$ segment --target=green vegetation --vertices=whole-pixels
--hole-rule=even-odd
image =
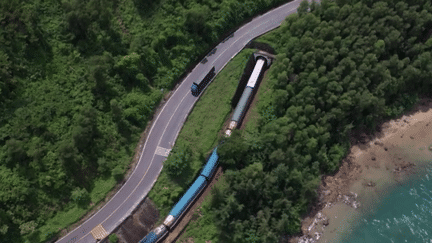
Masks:
[[[2,186],[0,190],[0,242],[45,242],[58,235],[61,229],[77,221],[107,194],[122,177],[131,161],[140,134],[148,122],[166,91],[172,88],[185,69],[195,64],[220,37],[245,19],[285,1],[281,0],[247,1],[237,2],[230,0],[204,1],[186,0],[126,1],[110,0],[34,1],[12,0],[0,2],[0,22],[2,33],[0,40],[0,174]],[[205,143],[200,149],[211,146]],[[200,138],[205,133],[193,135]]]
[[[220,177],[219,180],[212,190],[212,194],[207,196],[201,205],[199,213],[195,213],[197,216],[197,220],[192,220],[187,226],[185,231],[180,238],[181,241],[186,241],[189,236],[193,238],[194,242],[201,242],[210,241],[215,243],[220,242],[220,228],[215,224],[216,220],[216,216],[214,212],[214,208],[212,206],[212,202],[216,191],[224,191],[228,185],[225,181],[224,177]],[[257,93],[254,99],[258,99],[259,103],[255,106],[249,108],[249,117],[244,130],[243,134],[246,140],[255,136],[258,132],[259,124],[261,116],[259,114],[260,112],[268,109],[271,99],[263,100],[260,98],[270,90],[270,84],[265,80],[263,80]],[[226,78],[224,74],[241,72],[245,69],[244,65],[237,65],[237,56],[231,61],[230,61],[222,72],[217,75],[224,81]],[[221,82],[215,82],[214,86],[222,86]],[[251,233],[250,235],[251,243],[255,236]],[[246,49],[239,53],[240,57],[245,51],[250,52]],[[204,95],[201,99],[211,99]],[[200,102],[196,103],[200,105]],[[202,217],[198,217],[199,214]]]
[[[90,199],[90,198],[89,194],[85,188],[77,188],[73,190],[71,194],[71,199],[76,202],[78,206],[84,207],[89,203]]]
[[[178,201],[194,180],[205,163],[205,159],[219,142],[219,132],[221,128],[231,111],[231,100],[248,59],[255,50],[247,49],[240,52],[215,78],[206,89],[194,107],[183,126],[180,132],[173,149],[174,152],[170,154],[164,163],[170,163],[178,157],[176,150],[190,150],[192,155],[185,164],[186,167],[181,176],[170,175],[170,166],[164,166],[158,179],[149,194],[149,198],[157,205],[161,217],[158,222],[162,222],[176,202]]]
[[[167,172],[170,177],[176,178],[180,176],[187,170],[190,163],[190,159],[192,155],[192,151],[189,147],[183,148],[178,147],[180,146],[175,146],[173,150],[171,152],[170,150],[170,155],[168,159],[164,162],[164,168],[165,166]]]
[[[334,173],[351,145],[349,141],[350,132],[354,129],[372,133],[380,122],[400,115],[418,101],[420,96],[431,96],[432,62],[431,58],[432,44],[432,7],[430,1],[371,1],[367,0],[337,1],[322,0],[321,4],[302,2],[297,14],[289,16],[281,28],[259,38],[258,41],[272,44],[278,53],[276,62],[270,67],[269,80],[272,90],[259,96],[258,111],[261,117],[255,130],[247,126],[246,131],[236,131],[218,150],[224,170],[224,185],[217,188],[211,198],[203,203],[202,217],[190,223],[182,239],[192,237],[197,242],[208,240],[215,242],[286,242],[286,237],[300,232],[301,217],[306,211],[308,206],[316,197],[316,190],[322,175]]]
[[[212,202],[214,195],[214,191],[221,191],[225,190],[228,185],[225,181],[224,177],[220,177],[218,183],[214,186],[211,194],[206,197],[199,208],[199,213],[195,211],[194,217],[196,217],[196,220],[192,219],[188,224],[185,231],[182,235],[179,240],[182,242],[187,242],[186,238],[192,237],[195,242],[201,242],[210,241],[213,243],[217,243],[222,241],[219,241],[220,230],[215,224],[216,220],[216,216],[213,211]]]
[[[184,70],[193,65],[222,35],[245,19],[285,1],[281,0],[248,0],[236,2],[231,0],[202,1],[188,0],[126,1],[108,0],[72,1],[13,0],[0,2],[0,105],[0,242],[45,242],[58,235],[61,229],[77,221],[107,194],[122,177],[131,160],[140,135],[166,91],[173,87]],[[335,172],[350,145],[347,137],[353,128],[373,131],[378,121],[399,115],[422,95],[430,95],[432,74],[431,47],[432,8],[429,1],[323,0],[320,5],[303,3],[297,14],[290,16],[282,27],[259,40],[274,45],[279,54],[270,71],[272,91],[263,96],[259,111],[261,117],[256,132],[246,137],[237,131],[219,150],[224,167],[227,187],[213,197],[212,206],[221,242],[251,242],[257,236],[260,242],[276,242],[278,237],[299,232],[300,218],[316,195],[315,190],[322,174]],[[235,89],[239,76],[226,74],[232,84],[221,87],[211,85],[201,100],[189,118],[194,124],[184,128],[175,146],[192,150],[190,164],[179,178],[173,179],[164,171],[150,194],[164,215],[193,181],[211,149],[218,141],[217,134],[230,110],[229,101]]]
[[[110,243],[118,243],[119,240],[117,235],[115,234],[110,234],[108,238]]]

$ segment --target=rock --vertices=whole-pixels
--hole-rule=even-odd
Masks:
[[[329,224],[329,219],[325,219],[323,222],[324,227],[325,226],[328,226]]]
[[[360,206],[360,203],[356,201],[355,200],[352,204],[352,207],[357,208],[361,207]]]
[[[376,160],[376,157],[374,157],[370,158],[374,161]]]
[[[412,136],[409,137],[412,139],[414,139],[414,137]]]
[[[319,240],[319,238],[320,238],[322,234],[318,232],[315,232],[314,237],[315,235],[315,240]]]
[[[376,145],[383,146],[383,143],[381,142],[376,141],[376,142],[373,143]]]
[[[347,202],[349,202],[350,198],[346,195],[342,196],[344,197],[344,201]]]
[[[386,147],[383,148],[385,149],[383,150],[388,151],[388,148]]]

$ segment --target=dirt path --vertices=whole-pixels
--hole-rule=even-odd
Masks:
[[[146,198],[143,203],[140,204],[135,212],[122,223],[114,232],[119,238],[119,243],[137,243],[154,228],[155,224],[159,218],[159,213],[156,208],[153,202]]]

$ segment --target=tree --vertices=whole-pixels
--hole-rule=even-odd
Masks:
[[[92,107],[87,106],[82,108],[80,113],[76,117],[76,125],[73,130],[72,133],[75,145],[80,151],[89,151],[89,149],[97,132],[97,111]]]
[[[71,31],[74,35],[73,41],[75,45],[78,41],[82,41],[87,39],[93,35],[93,23],[97,24],[98,28],[106,29],[109,25],[109,22],[111,18],[111,14],[109,10],[110,2],[103,0],[93,0],[87,1],[75,0],[71,0],[73,1],[62,2],[64,11],[66,12],[67,26],[67,30]]]
[[[330,159],[327,164],[325,164],[327,173],[333,173],[338,167],[342,158],[344,157],[346,152],[340,144],[336,144],[332,146],[329,151],[329,159]]]
[[[277,85],[282,88],[282,87],[284,88],[288,83],[288,76],[286,71],[282,71],[284,72],[279,73],[277,77]]]
[[[246,156],[248,151],[249,146],[244,140],[238,130],[234,130],[232,134],[227,141],[218,148],[218,154],[220,158],[220,163],[228,167],[228,168],[232,168],[236,167],[238,168],[242,168],[241,164],[243,163]]]
[[[118,182],[122,180],[124,175],[124,171],[122,167],[119,165],[115,167],[112,171],[112,175],[114,179]]]
[[[3,166],[0,166],[0,178],[2,185],[0,191],[0,205],[2,205],[2,209],[6,205],[16,205],[22,202],[26,201],[29,194],[29,190],[30,184],[27,179],[22,177],[15,173],[11,170]]]
[[[137,84],[137,83],[142,81],[138,79],[137,80],[138,75],[143,67],[140,54],[134,52],[130,54],[118,59],[114,66],[114,67],[125,82],[125,83],[129,85],[133,84]],[[155,48],[162,48],[163,43],[166,40],[161,37],[162,39],[157,43],[153,45],[156,45]]]
[[[97,171],[102,174],[106,174],[109,170],[109,165],[106,159],[102,157],[100,157],[97,162],[98,166]]]
[[[107,80],[109,80],[108,72],[111,70],[114,64],[114,60],[111,53],[105,51],[102,56],[94,56],[90,58],[89,63],[89,70],[90,78],[94,81],[95,85],[94,89],[98,95],[104,92],[108,89],[108,84]]]
[[[7,160],[10,165],[17,163],[21,163],[27,160],[27,155],[25,149],[25,145],[26,143],[24,141],[13,138],[7,141],[6,140],[6,145],[8,157]]]
[[[198,35],[203,35],[206,31],[206,22],[208,15],[210,11],[208,7],[204,5],[205,6],[201,6],[197,5],[192,8],[186,12],[185,17],[185,25],[187,30],[192,33],[196,33]]]
[[[297,12],[300,17],[301,17],[308,12],[309,8],[309,2],[305,0],[303,1],[302,1],[297,9]]]
[[[78,187],[74,189],[71,194],[71,200],[75,202],[79,207],[85,208],[89,203],[91,199],[89,194],[87,190],[84,188],[78,188]]]
[[[3,218],[0,218],[0,235],[6,235],[8,231],[9,227],[8,225]]]
[[[29,221],[23,224],[22,224],[19,226],[21,235],[25,235],[31,233],[35,230],[38,225],[35,221],[31,220],[33,221]]]
[[[83,4],[84,2],[76,0],[75,1],[69,2],[64,2],[63,4],[67,14],[66,16],[68,24],[68,30],[72,32],[74,34],[75,40],[85,39],[86,38],[88,34],[87,32],[91,22],[91,18],[88,13],[85,12],[87,11],[82,11],[84,8]]]
[[[283,163],[285,160],[285,155],[281,149],[279,149],[274,151],[270,154],[269,158],[273,166],[277,165],[279,163]]]
[[[275,90],[274,98],[274,102],[276,107],[275,109],[276,111],[276,115],[281,116],[283,115],[286,108],[285,108],[288,98],[288,93],[286,90],[282,90],[279,89]]]
[[[374,46],[376,55],[379,56],[383,54],[385,50],[385,44],[384,40],[378,40],[375,44]]]
[[[112,99],[110,102],[110,104],[113,120],[118,123],[118,122],[122,120],[123,116],[123,110],[120,104],[116,99]]]
[[[192,154],[192,150],[186,145],[176,145],[171,151],[166,161],[164,161],[164,168],[165,166],[167,172],[171,177],[176,178],[180,177],[189,167],[191,162]]]
[[[315,0],[312,0],[310,4],[310,11],[312,12],[316,10],[319,6]]]

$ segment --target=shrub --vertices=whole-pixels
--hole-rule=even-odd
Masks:
[[[112,243],[118,243],[118,236],[116,234],[112,234],[107,238],[109,238],[109,242]]]
[[[192,152],[189,147],[185,146],[175,146],[172,150],[166,161],[164,163],[164,167],[166,167],[167,171],[168,174],[173,177],[177,177],[183,174],[183,172],[187,169],[190,164],[190,163]]]

